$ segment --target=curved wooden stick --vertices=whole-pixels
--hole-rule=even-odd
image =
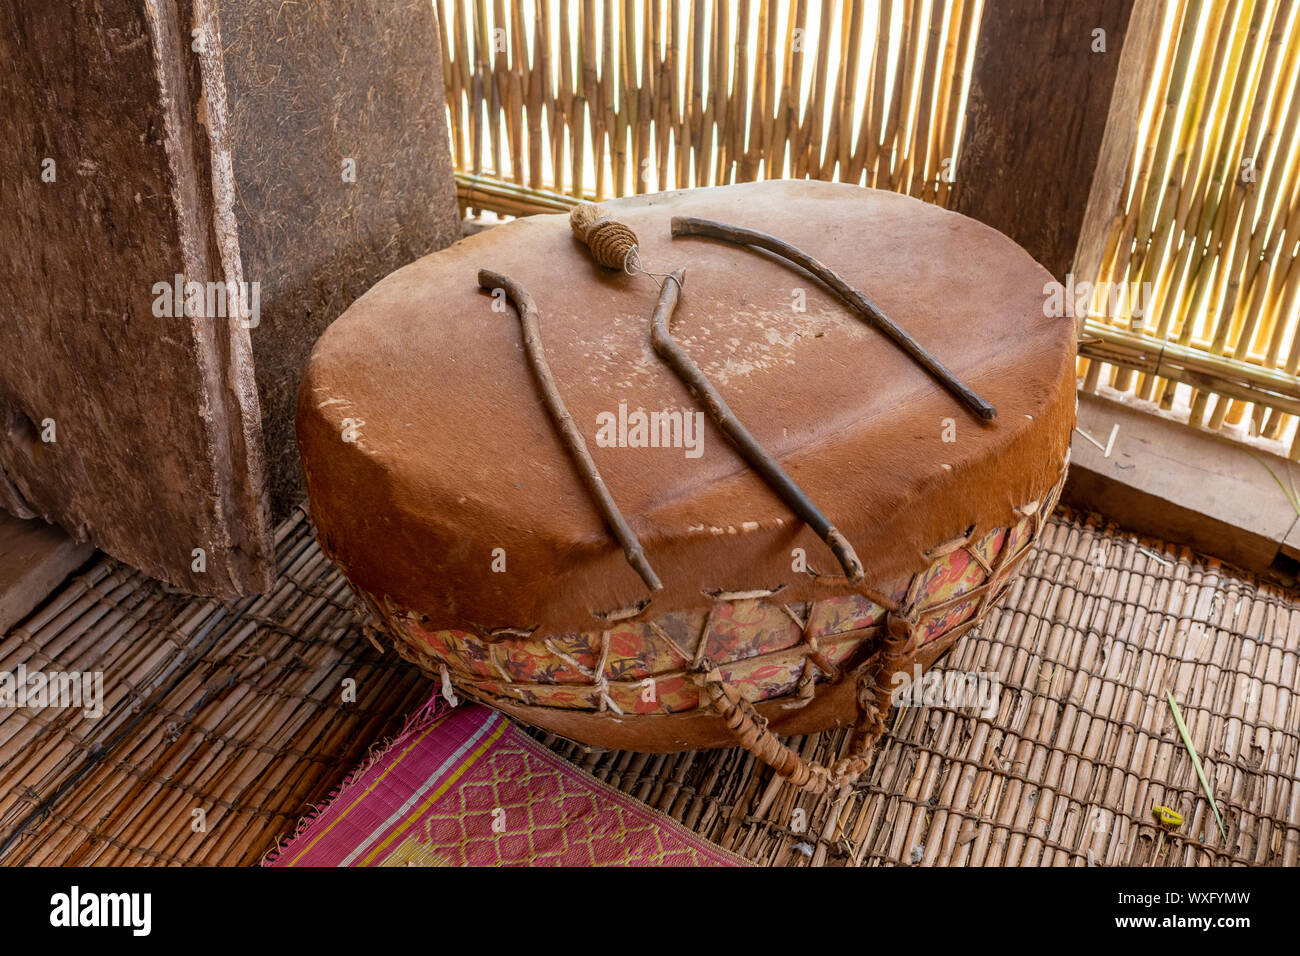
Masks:
[[[628,562],[637,572],[651,591],[662,590],[662,583],[649,563],[638,539],[626,522],[604,483],[582,435],[567,410],[556,386],[545,356],[540,335],[539,312],[530,294],[508,277],[488,270],[480,270],[478,274],[479,286],[485,290],[502,289],[516,307],[521,323],[526,354],[543,395],[544,402],[560,436],[575,464],[582,480],[625,553]]]
[[[757,247],[797,265],[810,273],[833,291],[842,302],[889,338],[936,379],[955,397],[983,420],[993,420],[997,415],[996,409],[957,377],[904,330],[896,324],[860,292],[823,264],[792,245],[763,232],[710,220],[690,217],[674,217],[671,221],[672,237],[697,236]]]
[[[807,524],[830,546],[850,582],[859,582],[863,576],[863,567],[850,543],[830,522],[782,468],[763,448],[733,413],[702,371],[673,337],[667,326],[679,300],[685,269],[677,269],[664,282],[652,321],[652,343],[656,352],[703,402],[709,415],[746,460],[802,521]]]

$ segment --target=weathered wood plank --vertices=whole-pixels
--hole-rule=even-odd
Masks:
[[[1078,281],[1093,281],[1101,268],[1108,240],[1123,218],[1124,191],[1140,126],[1141,106],[1153,72],[1152,42],[1169,0],[1135,0],[1120,59],[1097,163],[1077,242],[1071,270]]]
[[[156,286],[179,274],[196,281],[227,279],[213,228],[210,183],[200,175],[205,136],[192,106],[198,99],[182,67],[190,52],[190,35],[172,5],[109,0],[91,5],[4,0],[0,10],[0,204],[0,401],[9,425],[0,446],[0,467],[26,507],[155,576],[192,590],[228,594],[261,589],[271,582],[269,526],[261,470],[262,447],[246,330],[238,323],[195,315],[155,314]]]
[[[459,214],[447,127],[437,17],[428,0],[348,0],[338,3],[286,4],[278,0],[211,0],[195,8],[216,7],[228,108],[228,136],[237,198],[232,207],[245,280],[260,282],[260,320],[251,334],[273,517],[282,517],[303,492],[293,422],[300,371],[318,335],[356,298],[389,272],[460,238]]]
[[[1133,0],[1085,0],[1067,5],[1037,0],[989,0],[984,5],[974,61],[953,208],[989,224],[1013,238],[1062,281],[1072,265],[1099,155]],[[1094,52],[1098,30],[1104,31],[1105,52]]]
[[[38,606],[73,572],[87,562],[96,549],[90,544],[78,542],[60,529],[39,519],[24,520],[0,513],[0,637]]]
[[[0,1],[0,272],[8,277],[0,289],[0,506],[15,514],[40,515],[154,576],[195,592],[231,596],[267,588],[273,577],[268,496],[281,514],[301,492],[292,420],[299,372],[317,336],[353,299],[388,272],[459,237],[458,213],[446,131],[436,15],[428,2],[357,0],[336,4],[284,4],[274,0],[108,0],[91,6]],[[210,293],[188,310],[168,294],[178,276]],[[225,298],[226,283],[244,283],[244,314]]]
[[[1140,408],[1081,393],[1079,397],[1078,429],[1072,442],[1071,471],[1061,500],[1082,509],[1101,512],[1125,527],[1150,536],[1183,543],[1251,571],[1268,571],[1298,520],[1296,514],[1271,472],[1286,483],[1289,464],[1277,456],[1257,454],[1228,439],[1151,413]],[[1109,458],[1103,451],[1110,444]]]

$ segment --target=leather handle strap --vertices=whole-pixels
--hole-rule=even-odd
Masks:
[[[878,740],[884,733],[884,717],[891,705],[895,674],[909,671],[915,655],[910,621],[891,615],[884,640],[875,660],[875,666],[863,671],[859,678],[858,696],[859,716],[849,754],[831,764],[810,762],[783,743],[768,727],[767,721],[740,692],[723,678],[718,668],[710,667],[696,676],[702,691],[739,745],[773,768],[777,774],[799,789],[816,795],[852,784],[870,769]]]

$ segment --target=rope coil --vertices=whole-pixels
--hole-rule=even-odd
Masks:
[[[596,262],[605,268],[624,271],[634,274],[641,271],[637,255],[639,241],[634,231],[624,223],[605,215],[600,207],[591,203],[582,203],[572,209],[570,216],[570,226],[574,235],[587,246]]]

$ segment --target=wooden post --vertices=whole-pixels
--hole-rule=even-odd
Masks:
[[[1102,146],[1134,0],[1083,0],[1068,4],[1031,0],[986,0],[977,43],[960,157],[957,166],[954,209],[999,229],[1020,244],[1063,282],[1074,262]]]
[[[1071,271],[1078,281],[1093,281],[1100,271],[1108,240],[1123,222],[1125,191],[1139,130],[1142,102],[1150,84],[1154,68],[1153,42],[1169,0],[1135,0],[1120,59],[1097,163],[1076,247]],[[1083,315],[1077,319],[1082,332]]]
[[[270,587],[274,574],[272,523],[300,493],[293,419],[299,371],[321,330],[371,284],[397,267],[460,236],[446,128],[436,16],[430,4],[361,0],[299,4],[267,0],[101,0],[93,5],[0,0],[0,286],[0,507],[22,516],[40,515],[147,573],[193,592],[229,597]],[[243,286],[244,310],[229,293]]]
[[[74,571],[90,559],[94,552],[92,545],[77,542],[61,530],[38,519],[22,520],[0,512],[0,636],[6,636],[10,629],[35,608]]]
[[[280,520],[304,493],[293,424],[300,372],[316,339],[347,306],[385,275],[462,237],[449,139],[436,10],[432,3],[352,0],[287,4],[279,0],[195,0],[196,14],[208,7],[207,30],[221,46],[222,62],[213,72],[224,73],[235,196],[232,205],[245,278],[261,282],[261,320],[250,336],[267,458],[267,479],[272,517]]]

